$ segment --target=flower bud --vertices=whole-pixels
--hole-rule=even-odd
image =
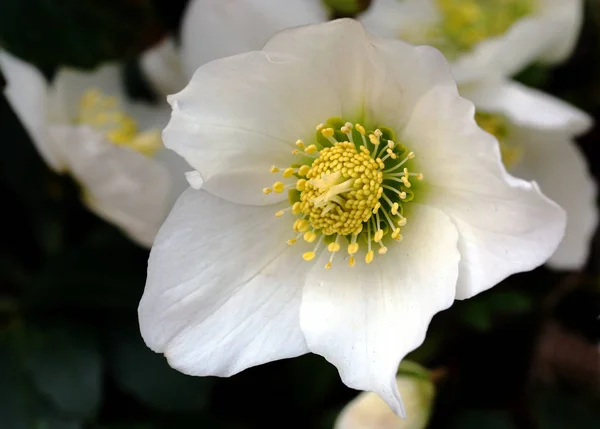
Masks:
[[[406,409],[406,418],[398,417],[379,396],[371,392],[364,392],[359,395],[344,408],[338,417],[334,429],[424,429],[428,422],[435,393],[435,388],[431,379],[411,373],[401,373],[395,378]]]

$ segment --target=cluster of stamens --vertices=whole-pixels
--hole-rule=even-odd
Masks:
[[[113,96],[108,96],[96,89],[90,89],[83,94],[80,101],[79,114],[77,120],[80,124],[87,125],[104,134],[107,140],[116,145],[129,147],[131,149],[148,156],[152,155],[158,150],[162,148],[162,142],[159,130],[154,129],[143,132],[139,132],[138,125],[136,121],[129,115],[122,110],[118,98]]]
[[[314,249],[303,254],[303,260],[313,261],[324,245],[331,254],[325,268],[329,269],[336,254],[341,251],[344,241],[349,258],[348,265],[353,268],[361,245],[365,245],[365,263],[373,262],[376,246],[378,254],[383,255],[388,251],[384,241],[391,240],[402,241],[401,227],[407,225],[407,219],[403,215],[403,206],[414,198],[411,179],[423,180],[423,175],[409,171],[409,162],[416,156],[402,145],[391,140],[391,132],[378,129],[368,133],[364,126],[342,121],[334,117],[325,124],[319,124],[316,129],[317,135],[314,143],[308,145],[299,139],[292,153],[299,159],[288,168],[271,167],[271,173],[282,173],[283,180],[263,189],[264,194],[289,192],[291,204],[290,208],[276,212],[274,216],[281,217],[288,211],[296,217],[292,227],[296,235],[287,241],[291,246],[301,239],[309,243],[315,242]],[[284,183],[285,179],[291,179],[288,184]]]
[[[439,21],[431,24],[418,23],[413,26],[408,26],[401,31],[400,37],[415,44],[426,44],[434,46],[441,50],[447,57],[453,58],[473,49],[475,45],[486,39],[504,34],[514,24],[521,19],[533,14],[538,7],[539,0],[435,0],[435,5],[439,12]]]

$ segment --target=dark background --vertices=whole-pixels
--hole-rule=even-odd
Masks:
[[[253,368],[229,379],[187,377],[170,369],[162,357],[148,350],[139,336],[136,308],[144,287],[147,251],[134,245],[115,228],[91,214],[80,202],[77,186],[68,176],[57,176],[41,160],[22,126],[2,95],[0,101],[0,185],[2,238],[0,248],[0,428],[9,429],[295,428],[330,428],[341,407],[357,394],[342,384],[335,368],[319,357],[312,355]],[[500,285],[435,317],[425,344],[409,356],[444,374],[437,382],[438,393],[431,428],[499,429],[522,428],[551,429],[600,427],[600,359],[598,354],[600,301],[600,240],[596,238],[587,268],[579,273],[552,272],[544,268],[512,277]],[[59,65],[67,65],[89,69],[107,60],[120,60],[128,64],[124,76],[131,96],[151,100],[154,96],[140,75],[137,56],[169,33],[176,36],[186,0],[0,0],[0,46],[39,67],[50,80]],[[600,124],[600,3],[587,1],[586,21],[576,52],[567,63],[551,70],[534,65],[517,78],[569,101],[593,115]],[[600,173],[600,126],[579,140],[596,178]]]

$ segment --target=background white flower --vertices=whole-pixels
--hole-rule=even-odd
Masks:
[[[451,61],[453,75],[459,83],[481,79],[491,74],[509,76],[536,61],[550,64],[563,61],[571,54],[578,37],[583,17],[583,2],[579,0],[513,0],[493,2],[479,2],[475,0],[375,0],[372,5],[360,19],[368,30],[383,37],[401,38],[412,43],[432,45],[441,50]]]
[[[269,38],[279,31],[295,26],[322,22],[328,19],[328,11],[323,0],[192,0],[187,7],[182,25],[181,43],[183,68],[189,79],[198,67],[212,60],[262,48]]]
[[[58,172],[69,172],[81,184],[84,201],[98,215],[122,228],[129,236],[140,244],[149,247],[169,209],[183,188],[181,179],[176,190],[175,172],[183,176],[184,163],[169,151],[163,149],[159,131],[168,120],[168,106],[159,107],[127,102],[120,84],[119,67],[115,65],[105,66],[90,74],[62,68],[49,86],[36,68],[5,52],[0,52],[0,66],[7,80],[5,94],[29,133],[39,152],[51,168]]]
[[[551,267],[562,269],[577,269],[582,267],[587,260],[591,240],[598,221],[598,210],[596,204],[596,186],[583,155],[574,142],[573,137],[587,132],[592,124],[592,119],[584,112],[552,96],[517,83],[497,78],[492,78],[475,84],[463,85],[460,89],[461,95],[474,102],[478,111],[477,119],[482,127],[496,136],[500,142],[505,163],[509,171],[519,177],[536,181],[544,192],[567,211],[567,226],[565,236],[556,252],[547,262]]]
[[[147,284],[139,307],[140,329],[148,347],[164,354],[174,368],[191,375],[232,375],[254,365],[314,351],[338,367],[342,379],[349,387],[376,392],[398,414],[404,413],[395,378],[399,361],[422,342],[431,317],[457,299],[465,299],[489,288],[512,273],[538,267],[554,252],[564,232],[564,211],[540,193],[536,185],[509,176],[502,165],[497,141],[475,125],[473,104],[459,97],[443,56],[437,50],[369,36],[356,21],[342,20],[284,31],[271,39],[262,50],[211,62],[198,69],[188,87],[168,99],[174,108],[171,120],[163,134],[166,145],[184,157],[203,179],[202,191],[191,189],[182,194],[158,235],[150,255]],[[283,182],[261,192],[281,166],[288,188],[309,189],[322,186],[320,198],[328,204],[351,195],[333,172],[307,183],[310,157],[320,157],[332,140],[346,135],[373,149],[381,143],[384,168],[408,166],[392,193],[384,194],[402,204],[400,211],[377,193],[385,221],[373,220],[373,230],[385,236],[362,241],[370,227],[353,230],[351,242],[331,242],[319,253],[323,238],[290,210]],[[291,247],[292,225],[305,236]],[[340,243],[349,250],[330,265]],[[373,257],[373,239],[381,244],[380,255]],[[353,153],[349,146],[333,146],[347,155]],[[323,220],[330,209],[311,213]],[[369,143],[358,121],[371,131]],[[334,127],[335,117],[343,118],[340,129]],[[378,174],[369,163],[363,171]],[[390,140],[395,130],[397,143]]]

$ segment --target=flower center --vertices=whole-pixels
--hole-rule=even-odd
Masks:
[[[297,235],[288,241],[289,246],[294,244],[302,237],[307,243],[317,242],[313,250],[302,254],[305,261],[312,261],[324,245],[331,254],[325,269],[330,268],[336,254],[346,242],[349,256],[349,266],[353,267],[361,244],[365,245],[365,263],[372,263],[375,254],[374,247],[378,246],[377,253],[383,255],[388,251],[385,242],[402,240],[400,228],[408,223],[404,214],[404,206],[414,198],[412,179],[423,180],[423,175],[409,171],[411,160],[416,156],[403,145],[394,141],[392,130],[380,127],[370,132],[361,125],[349,123],[337,118],[333,118],[318,126],[314,143],[309,145],[300,140],[296,142],[298,148],[292,152],[300,160],[284,170],[273,165],[270,172],[277,173],[282,171],[283,179],[293,179],[292,183],[275,182],[272,187],[263,189],[264,194],[288,192],[291,205],[288,209],[279,211],[274,215],[281,217],[289,210],[296,218],[292,227]]]
[[[509,170],[517,165],[523,157],[523,148],[509,143],[507,139],[509,132],[508,120],[502,115],[485,112],[477,112],[475,116],[476,121],[481,128],[496,137],[500,145],[502,160],[507,169]]]
[[[440,22],[430,26],[416,26],[401,34],[401,38],[407,39],[416,44],[430,44],[441,50],[448,58],[454,58],[463,53],[469,51],[477,44],[485,39],[503,34],[517,21],[535,12],[537,0],[434,0],[441,15]]]
[[[114,144],[121,146],[125,146],[147,156],[152,156],[154,153],[162,148],[162,142],[159,130],[153,129],[143,132],[139,132],[138,125],[136,121],[122,110],[117,97],[104,95],[101,91],[95,89],[89,89],[81,96],[77,122],[83,125],[87,125],[104,134],[108,140]]]
[[[478,43],[487,38],[503,34],[518,20],[534,12],[534,0],[436,0],[443,17],[441,25],[448,39],[458,51],[469,51]]]

